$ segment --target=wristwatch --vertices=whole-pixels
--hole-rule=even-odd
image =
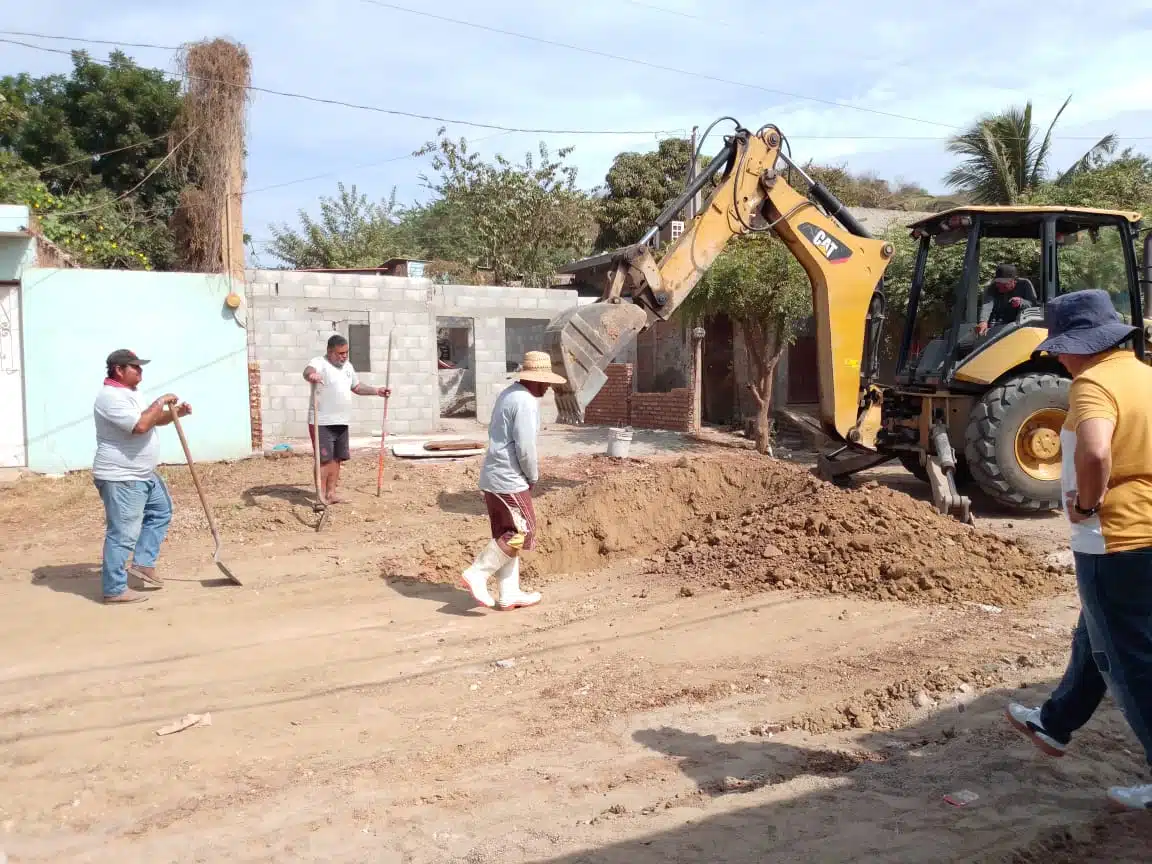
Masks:
[[[1086,509],[1080,506],[1078,497],[1074,499],[1073,508],[1077,514],[1087,517],[1097,514],[1099,510],[1099,505]]]

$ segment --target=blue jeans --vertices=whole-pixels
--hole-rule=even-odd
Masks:
[[[1042,709],[1041,724],[1054,739],[1068,744],[1073,733],[1087,723],[1109,689],[1143,747],[1148,761],[1152,766],[1152,548],[1102,555],[1075,553],[1076,571],[1082,610],[1074,634],[1070,660],[1062,680]]]
[[[172,502],[168,491],[162,479],[155,472],[149,480],[123,481],[96,480],[95,484],[104,504],[106,516],[106,529],[101,570],[103,594],[108,597],[117,596],[127,588],[126,566],[130,557],[137,566],[154,567],[163,541],[166,537],[172,514]]]

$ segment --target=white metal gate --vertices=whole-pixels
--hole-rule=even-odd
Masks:
[[[20,467],[26,465],[24,403],[20,330],[19,285],[0,285],[0,467]]]

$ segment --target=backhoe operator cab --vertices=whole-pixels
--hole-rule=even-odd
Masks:
[[[1056,358],[1035,353],[1046,335],[1043,304],[1062,293],[1095,288],[1107,290],[1124,320],[1140,322],[1143,316],[1135,244],[1139,236],[1140,214],[1058,207],[972,207],[952,210],[915,223],[910,228],[919,245],[896,364],[895,387],[887,392],[880,448],[897,452],[904,465],[923,480],[927,475],[923,454],[932,450],[931,428],[946,428],[955,456],[955,478],[959,484],[972,479],[989,496],[1015,509],[1047,509],[1059,507],[1062,458],[1059,433],[1067,412],[1069,377]],[[1145,344],[1137,339],[1136,351],[1143,358]]]

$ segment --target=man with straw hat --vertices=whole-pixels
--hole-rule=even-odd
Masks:
[[[1081,610],[1065,675],[1049,699],[1039,709],[1013,703],[1008,706],[1008,719],[1041,750],[1051,756],[1063,756],[1074,733],[1089,721],[1107,691],[1111,693],[1143,747],[1147,761],[1152,765],[1152,370],[1122,344],[1142,333],[1119,318],[1106,291],[1086,290],[1058,296],[1047,303],[1048,337],[1037,349],[1057,358],[1072,376],[1068,416],[1060,437],[1065,456],[1062,476]],[[1110,788],[1106,795],[1116,809],[1152,811],[1152,784]]]
[[[538,402],[553,384],[563,384],[567,380],[552,371],[550,357],[546,352],[530,351],[525,355],[517,381],[505,389],[495,401],[489,425],[489,443],[479,479],[489,516],[492,538],[462,576],[462,581],[477,602],[487,607],[508,610],[536,605],[542,600],[539,592],[523,592],[519,586],[520,551],[534,549],[537,523],[530,492],[540,478],[536,442],[540,424]],[[493,576],[497,579],[498,595],[494,600],[487,587],[488,579]]]

